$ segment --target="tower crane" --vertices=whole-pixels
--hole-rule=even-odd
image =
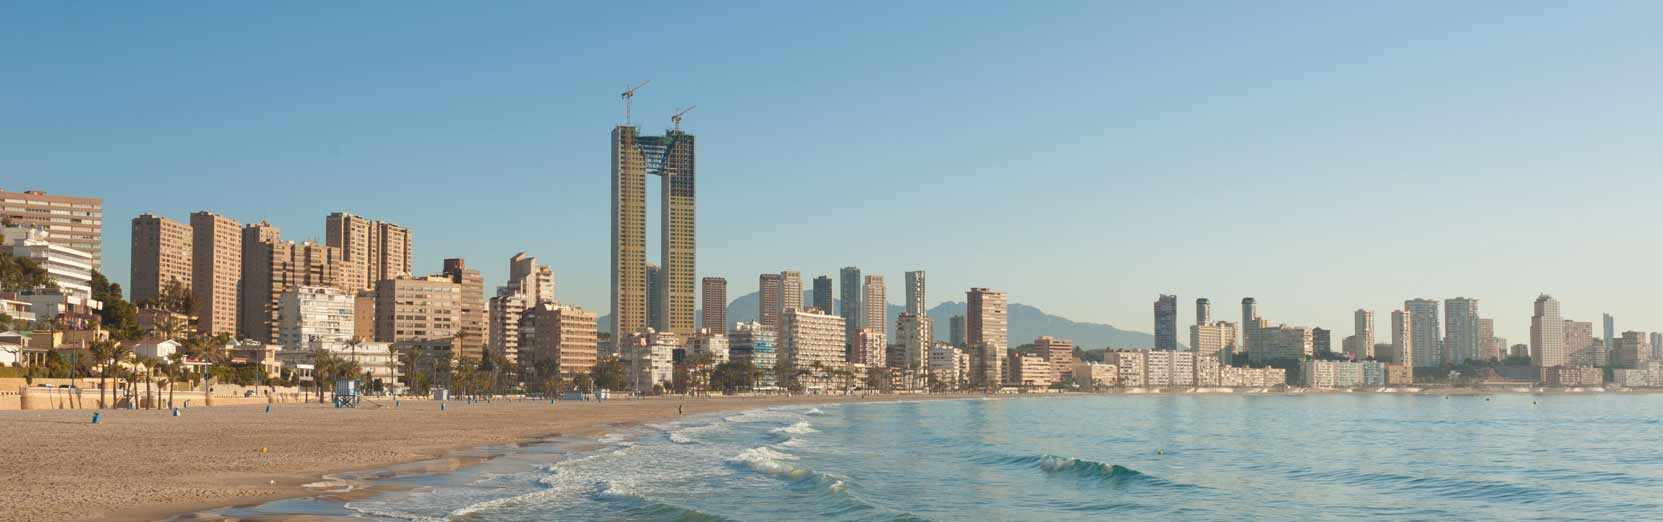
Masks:
[[[694,109],[696,105],[679,110],[671,116],[671,120],[674,126],[674,130],[680,131],[680,124],[684,115]]]
[[[626,125],[630,124],[630,107],[631,101],[636,91],[645,86],[651,80],[645,80],[631,88],[629,88],[621,94],[621,97],[624,105],[626,116]]]

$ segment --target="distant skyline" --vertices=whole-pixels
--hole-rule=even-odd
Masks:
[[[417,274],[439,273],[444,257],[462,257],[485,274],[488,294],[506,279],[508,257],[523,250],[553,267],[562,301],[608,314],[608,134],[623,118],[618,92],[650,78],[634,100],[634,119],[644,132],[662,132],[674,108],[698,104],[682,123],[699,143],[698,274],[728,278],[731,298],[754,292],[758,274],[792,269],[809,279],[849,266],[899,282],[909,269],[929,272],[929,304],[961,300],[970,286],[993,288],[1058,316],[1153,332],[1149,303],[1162,293],[1178,295],[1178,325],[1192,324],[1195,297],[1212,298],[1217,317],[1232,318],[1249,295],[1269,321],[1350,331],[1354,309],[1367,308],[1383,319],[1410,298],[1472,297],[1508,344],[1528,343],[1532,301],[1544,291],[1558,298],[1564,317],[1591,322],[1610,312],[1617,330],[1663,330],[1655,234],[1663,185],[1659,86],[1658,3],[1438,3],[1233,5],[1212,3],[890,4],[754,6],[490,4],[230,5],[0,5],[0,48],[24,51],[0,55],[0,187],[105,199],[104,272],[128,289],[130,219],[149,211],[184,223],[193,210],[213,210],[246,224],[266,219],[291,240],[323,239],[325,215],[343,210],[412,229]]]

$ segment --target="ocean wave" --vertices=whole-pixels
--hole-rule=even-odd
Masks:
[[[1033,468],[1052,476],[1065,477],[1111,485],[1127,485],[1140,484],[1170,487],[1195,487],[1169,481],[1120,465],[1047,454],[1022,456],[1007,456],[988,459],[991,463]]]
[[[826,413],[818,408],[812,408],[802,413],[805,415],[819,416],[826,415]]]
[[[729,459],[729,462],[740,465],[757,472],[786,479],[795,482],[812,484],[834,493],[843,492],[847,486],[842,478],[818,472],[808,468],[796,466],[790,462],[798,460],[796,456],[764,446],[745,450]]]
[[[590,496],[611,503],[620,511],[620,518],[634,520],[672,520],[693,522],[706,521],[727,521],[732,519],[686,507],[671,504],[640,495],[627,486],[615,481],[600,481]]]
[[[437,522],[447,520],[444,518],[425,516],[398,510],[388,507],[380,502],[348,502],[341,506],[353,512],[373,517],[421,522]]]
[[[813,425],[806,421],[800,421],[789,426],[771,429],[769,432],[798,435],[819,432],[811,426]]]
[[[698,442],[696,440],[679,431],[672,431],[668,433],[668,440],[677,444],[693,444]]]
[[[798,418],[804,414],[778,409],[762,409],[743,412],[735,415],[723,417],[724,421],[735,423],[751,423],[777,421]]]

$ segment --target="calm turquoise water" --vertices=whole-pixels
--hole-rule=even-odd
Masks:
[[[456,473],[380,479],[403,490],[345,503],[303,499],[226,512],[238,516],[304,514],[392,520],[953,520],[1182,519],[1186,520],[1385,519],[1518,519],[1663,520],[1663,395],[1511,395],[1488,397],[1359,395],[1105,396],[803,406],[699,417],[609,434],[598,448],[578,441],[559,441],[522,448],[487,449],[503,456]]]

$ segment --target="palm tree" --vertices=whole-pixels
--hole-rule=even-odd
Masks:
[[[144,398],[141,400],[141,404],[146,404],[142,401],[147,398],[150,402],[146,409],[152,408],[156,406],[152,391],[154,373],[161,361],[158,357],[145,357],[136,357],[135,363],[144,366],[144,380],[146,385]]]
[[[313,359],[313,364],[314,368],[313,375],[314,383],[317,395],[317,399],[320,404],[324,403],[323,394],[324,383],[330,380],[336,370],[338,363],[338,359],[331,354],[320,349],[315,355]]]

